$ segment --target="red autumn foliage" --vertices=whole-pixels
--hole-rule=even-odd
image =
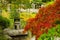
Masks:
[[[60,0],[56,0],[54,3],[54,4],[49,5],[45,7],[42,7],[38,10],[40,11],[36,14],[35,18],[33,18],[29,19],[26,26],[25,25],[25,30],[23,31],[31,30],[32,34],[35,35],[36,35],[36,40],[38,39],[38,37],[44,33],[47,33],[48,32],[48,28],[49,29],[56,26],[55,22],[57,21],[55,20],[60,20]]]

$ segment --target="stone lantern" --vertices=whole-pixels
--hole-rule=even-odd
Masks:
[[[27,38],[28,34],[26,33],[23,34],[23,30],[25,29],[21,29],[20,26],[20,18],[14,18],[14,30],[11,30],[12,35],[8,35],[13,39],[11,40],[27,40]]]
[[[18,29],[16,30],[20,29],[20,20],[21,19],[18,18],[14,19],[14,29]]]

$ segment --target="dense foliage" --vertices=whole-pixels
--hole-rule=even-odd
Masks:
[[[28,30],[31,30],[32,34],[36,35],[36,40],[40,37],[38,36],[40,36],[45,33],[48,33],[48,30],[52,28],[53,26],[55,28],[57,24],[57,20],[58,21],[60,22],[60,0],[55,0],[54,3],[45,7],[41,7],[39,10],[39,12],[37,13],[35,18],[33,18],[29,19],[26,26],[25,27],[25,31],[24,32]],[[58,24],[59,24],[59,23],[58,22]]]
[[[1,16],[0,17],[0,28],[4,29],[10,26],[10,21],[8,19]]]

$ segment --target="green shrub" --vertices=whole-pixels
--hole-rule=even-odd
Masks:
[[[10,22],[9,19],[5,18],[1,16],[0,17],[0,26],[3,30],[4,29],[10,26]]]
[[[49,29],[47,34],[45,33],[41,35],[38,39],[39,40],[45,40],[43,39],[49,40],[52,38],[52,40],[54,40],[54,36],[60,37],[60,24],[57,25],[57,26],[50,29]],[[47,38],[48,39],[46,39],[46,38]]]

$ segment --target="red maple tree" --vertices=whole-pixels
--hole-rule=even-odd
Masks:
[[[44,33],[47,33],[48,32],[48,28],[49,29],[56,26],[58,24],[55,24],[56,20],[59,20],[60,22],[60,0],[56,0],[54,3],[45,7],[42,7],[38,10],[40,11],[36,14],[35,18],[31,18],[28,20],[26,25],[24,29],[24,32],[28,30],[30,30],[34,36],[35,34],[36,36],[36,40],[38,39],[38,37]]]

